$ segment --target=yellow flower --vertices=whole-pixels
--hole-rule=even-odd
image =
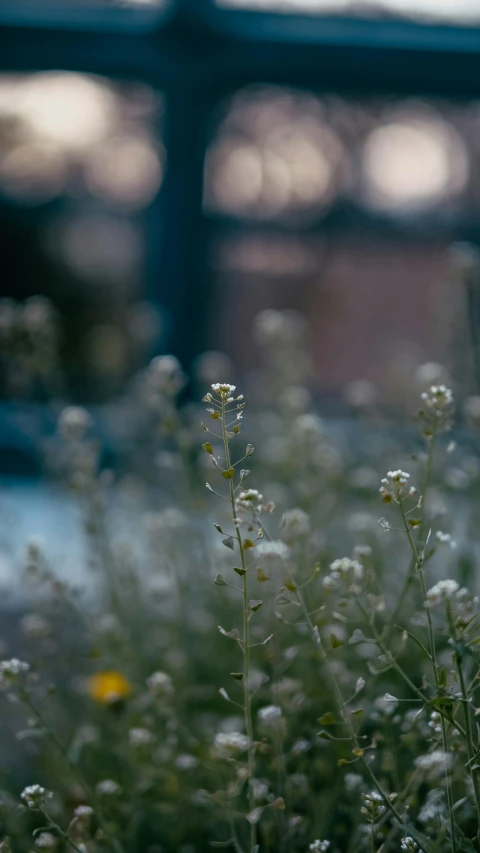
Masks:
[[[87,685],[87,689],[91,697],[101,704],[109,705],[127,697],[131,694],[132,688],[129,682],[120,672],[113,671],[104,671],[96,673],[88,679]]]

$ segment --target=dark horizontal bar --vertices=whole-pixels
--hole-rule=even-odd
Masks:
[[[208,86],[210,92],[220,95],[239,86],[258,81],[356,93],[361,91],[477,98],[480,94],[480,29],[474,28],[420,24],[404,21],[333,18],[224,10],[205,4],[201,7],[184,1],[181,7],[151,28],[140,31],[114,28],[115,11],[110,11],[111,29],[106,33],[107,15],[103,17],[102,27],[88,29],[50,22],[39,29],[34,17],[19,21],[18,16],[0,13],[0,71],[31,71],[52,68],[85,71],[113,76],[140,77],[165,86],[192,79],[194,87]]]

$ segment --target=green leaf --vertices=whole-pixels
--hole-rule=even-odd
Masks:
[[[270,579],[268,576],[260,566],[257,570],[256,578],[258,582],[263,583],[269,580]]]
[[[249,603],[250,609],[254,612],[258,611],[262,605],[262,601],[260,600],[250,600]]]
[[[241,672],[231,672],[230,674],[233,679],[240,681],[242,681],[244,677],[244,674]]]
[[[218,524],[214,523],[214,526],[218,533],[224,534],[224,532],[220,526]]]
[[[237,574],[243,578],[246,574],[246,570],[242,568],[234,567],[234,569],[233,569]]]
[[[332,725],[337,724],[337,720],[335,718],[333,713],[331,712],[327,712],[317,720],[320,725]]]
[[[330,645],[332,649],[338,648],[344,645],[344,641],[340,640],[334,633],[330,633],[329,638]]]
[[[205,442],[202,446],[203,449],[209,454],[213,454],[213,448],[210,442]]]
[[[224,471],[222,471],[222,476],[227,479],[231,479],[234,477],[235,473],[235,469],[232,467]]]

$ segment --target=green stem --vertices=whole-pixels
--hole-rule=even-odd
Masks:
[[[427,591],[423,566],[410,530],[403,506],[401,497],[399,503],[402,518],[416,568],[419,574],[424,602],[427,602]],[[430,608],[426,608],[430,651],[430,655],[437,694],[439,693],[440,686],[438,662],[437,662],[435,641],[432,618]],[[457,851],[456,842],[453,808],[454,802],[451,782],[447,767],[445,774],[451,836],[453,853]],[[445,756],[448,752],[448,743],[445,718],[441,716],[442,745]],[[431,442],[432,447],[434,433]],[[433,425],[436,426],[436,419]]]
[[[255,808],[255,796],[252,782],[255,771],[255,751],[253,725],[251,705],[250,678],[250,635],[249,622],[250,618],[249,607],[247,569],[242,539],[239,528],[236,523],[235,498],[235,491],[232,477],[229,481],[229,495],[242,569],[243,625],[243,651],[244,655],[243,678],[244,702],[244,712],[245,728],[249,743],[247,756],[248,772],[248,778],[247,783],[248,787],[249,809],[252,813]],[[228,472],[231,468],[231,462],[228,437],[225,422],[225,400],[222,396],[222,435],[224,446],[226,468]],[[256,824],[250,821],[250,844],[253,849],[257,842]]]
[[[35,716],[40,724],[47,733],[52,741],[64,758],[73,775],[76,775],[82,787],[85,791],[94,808],[97,819],[105,835],[108,839],[115,853],[124,853],[123,847],[118,840],[113,837],[99,807],[98,800],[93,790],[79,769],[73,767],[67,750],[50,727],[39,710],[32,702],[27,692],[25,690],[22,694],[22,699]]]
[[[84,853],[84,851],[76,845],[70,837],[68,833],[64,832],[59,825],[54,822],[48,813],[45,810],[41,809],[40,810],[45,819],[47,820],[49,828],[54,829],[64,840],[68,844],[78,853]]]
[[[480,787],[478,773],[473,767],[473,760],[478,750],[474,743],[472,725],[470,711],[470,702],[468,696],[463,669],[458,654],[455,654],[455,660],[463,698],[467,752],[469,761],[468,764],[473,787],[477,811],[478,824],[477,831],[477,837],[480,841]]]
[[[355,750],[361,751],[356,732],[345,704],[341,690],[336,677],[329,664],[328,657],[323,647],[319,631],[313,623],[301,593],[297,588],[295,595],[300,606],[313,640],[319,652],[320,657],[328,675],[342,719],[346,726]],[[430,853],[430,848],[425,839],[413,826],[407,825],[381,786],[367,761],[360,754],[359,759],[366,773],[391,814],[406,831],[416,840],[426,853]]]
[[[426,464],[424,484],[422,496],[423,500],[423,510],[421,519],[421,523],[418,529],[418,535],[420,538],[424,531],[426,516],[425,510],[427,493],[429,489],[431,481],[433,467],[434,447],[437,425],[437,415],[435,412],[432,428],[432,434],[428,442],[427,460]],[[418,557],[413,556],[410,565],[406,580],[400,595],[392,617],[391,624],[395,624],[403,607],[404,600],[415,577],[415,570]]]

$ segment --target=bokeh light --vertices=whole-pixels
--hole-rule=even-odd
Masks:
[[[422,115],[418,116],[399,113],[373,130],[365,142],[362,160],[364,187],[369,203],[373,206],[397,213],[432,206],[436,201],[458,194],[466,185],[469,169],[468,154],[462,141],[450,124],[435,116]]]
[[[208,152],[206,165],[205,200],[208,208],[233,215],[255,218],[272,218],[281,217],[306,219],[328,205],[346,178],[344,149],[338,135],[324,122],[320,102],[314,96],[290,92],[272,87],[243,91],[233,99],[225,119],[221,124]]]
[[[162,110],[161,98],[147,86],[112,84],[104,79],[90,75],[62,72],[47,72],[29,75],[0,75],[0,192],[25,204],[40,204],[62,195],[78,196],[79,189],[115,208],[139,210],[151,203],[161,186],[164,169],[164,152],[158,132]]]

